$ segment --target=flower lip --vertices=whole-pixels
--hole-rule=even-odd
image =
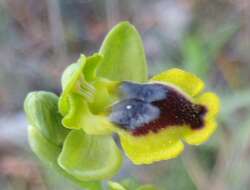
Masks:
[[[145,135],[150,132],[157,133],[161,129],[173,126],[188,126],[192,129],[199,129],[203,127],[205,122],[204,117],[207,112],[207,108],[205,106],[193,103],[186,95],[181,92],[173,87],[168,85],[158,83],[140,84],[132,83],[128,82],[124,82],[121,87],[121,91],[127,95],[126,99],[119,102],[113,105],[112,112],[110,115],[110,120],[122,128],[128,130],[135,136]]]

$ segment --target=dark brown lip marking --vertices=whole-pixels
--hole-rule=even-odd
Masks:
[[[158,101],[152,102],[152,104],[160,109],[160,116],[156,119],[137,128],[130,132],[135,136],[145,135],[151,131],[155,133],[162,129],[173,126],[180,126],[187,125],[191,127],[191,129],[201,129],[204,125],[204,117],[207,112],[207,110],[205,106],[200,105],[192,103],[192,102],[180,92],[174,88],[166,85],[162,85],[166,87],[166,98]]]
[[[156,133],[161,130],[169,127],[176,126],[181,127],[185,125],[190,126],[191,129],[198,130],[204,126],[204,117],[207,112],[206,107],[202,105],[196,104],[190,101],[187,96],[177,89],[171,86],[160,83],[151,83],[143,84],[128,82],[124,82],[121,86],[121,91],[124,95],[122,99],[118,102],[112,106],[112,111],[109,117],[110,121],[117,125],[119,127],[131,133],[132,135],[137,136],[145,135],[150,132]]]

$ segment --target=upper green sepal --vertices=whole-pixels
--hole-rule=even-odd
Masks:
[[[48,139],[48,140],[57,145],[62,145],[63,142],[68,132],[68,130],[62,126],[61,122],[62,118],[60,114],[58,112],[58,98],[55,94],[48,92],[42,91],[38,91],[36,92],[32,92],[28,94],[24,102],[24,109],[26,113],[27,118],[31,126],[35,127],[40,131],[42,135]]]
[[[80,180],[95,180],[106,179],[111,177],[115,175],[119,170],[121,166],[122,161],[122,157],[120,152],[118,148],[112,138],[112,136],[108,136],[104,135],[100,136],[92,135],[88,135],[81,130],[72,130],[67,137],[64,143],[62,152],[59,156],[58,161],[59,165],[66,171]]]
[[[140,82],[143,82],[147,80],[147,65],[143,46],[142,41],[138,32],[134,26],[127,22],[122,22],[114,26],[111,30],[106,37],[103,42],[99,52],[104,56],[97,71],[97,75],[111,80],[119,81],[128,80]]]

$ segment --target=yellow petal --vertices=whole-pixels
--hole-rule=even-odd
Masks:
[[[144,136],[133,136],[126,132],[120,133],[121,140],[121,144],[126,154],[129,158],[134,164],[149,164],[157,161],[170,159],[176,157],[183,151],[184,147],[183,143],[179,140],[180,138],[180,133],[179,128],[173,127],[169,127],[168,129],[164,129],[157,133],[150,133]]]
[[[207,141],[212,134],[213,134],[217,127],[217,122],[216,124],[215,118],[219,111],[220,103],[218,96],[217,97],[214,93],[208,92],[206,93],[205,93],[196,99],[196,103],[206,106],[207,110],[208,110],[206,115],[204,119],[205,121],[205,125],[203,128],[194,130],[190,129],[189,130],[185,136],[184,139],[188,144],[197,145],[198,145]]]
[[[169,83],[174,85],[178,87],[185,92],[191,96],[195,96],[196,95],[203,90],[204,86],[205,86],[202,80],[200,79],[196,76],[191,73],[175,68],[163,72],[155,76],[150,80],[155,81],[157,81]]]

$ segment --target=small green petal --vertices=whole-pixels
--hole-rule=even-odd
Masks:
[[[67,92],[71,90],[79,78],[82,73],[84,67],[86,62],[86,58],[82,53],[80,57],[77,61],[77,62],[70,65],[66,68],[62,76],[61,83],[63,91],[65,91]]]
[[[83,72],[84,77],[88,82],[93,81],[96,79],[96,75],[98,64],[99,66],[101,59],[102,61],[103,56],[101,54],[95,53],[96,54],[91,55],[93,56],[87,57],[86,63],[84,67]]]
[[[139,34],[133,25],[127,22],[121,22],[112,29],[108,34],[104,40],[99,52],[104,56],[102,61],[99,67],[97,72],[98,76],[117,81],[128,80],[142,82],[147,80],[147,65],[143,46],[142,41]]]
[[[106,116],[98,115],[94,115],[89,109],[89,107],[87,103],[81,96],[76,94],[72,94],[69,98],[70,105],[71,109],[63,119],[62,122],[65,127],[72,129],[81,129],[81,128],[88,134],[96,134],[94,135],[101,134],[109,134],[113,131],[111,131],[112,124],[111,124]]]
[[[57,145],[61,145],[63,142],[65,138],[68,133],[68,130],[63,127],[61,123],[62,118],[60,114],[58,112],[58,97],[54,94],[49,92],[39,91],[37,92],[33,92],[28,94],[25,100],[24,105],[24,109],[25,111],[30,124],[35,127],[37,127],[42,134],[44,136],[53,143]]]
[[[63,91],[60,97],[59,102],[59,110],[62,115],[66,115],[69,110],[71,109],[69,101],[69,97],[73,94],[77,94],[81,95],[83,99],[89,102],[93,101],[93,96],[95,93],[95,89],[86,79],[84,75],[85,73],[86,75],[89,80],[95,77],[96,69],[97,66],[101,58],[101,56],[97,54],[93,55],[87,59],[84,55],[81,55],[77,62],[72,64],[67,67],[63,74],[62,79],[62,85]],[[95,64],[94,61],[98,61]]]
[[[79,83],[82,73],[82,71],[86,61],[86,57],[83,55],[81,55],[77,62],[70,65],[66,68],[62,76],[61,83],[63,91],[61,95],[60,96],[58,105],[59,109],[59,112],[63,115],[65,115],[68,111],[70,109],[68,99],[70,95],[70,93],[72,93],[76,92],[77,84]]]
[[[111,136],[101,136],[87,135],[81,130],[72,130],[67,137],[64,143],[63,149],[58,159],[58,163],[62,168],[75,177],[80,180],[97,180],[106,179],[111,177],[115,175],[119,170],[121,166],[122,157],[120,152],[118,148],[113,140]]]
[[[61,147],[54,144],[49,141],[41,134],[37,128],[30,126],[29,125],[28,132],[29,142],[32,150],[38,157],[41,161],[42,161],[49,167],[56,170],[58,173],[64,176],[73,182],[79,185],[80,187],[85,188],[89,190],[94,190],[94,189],[98,190],[101,189],[101,183],[97,181],[93,181],[89,182],[85,181],[81,181],[77,179],[73,176],[65,172],[57,163],[57,158],[61,151]]]

